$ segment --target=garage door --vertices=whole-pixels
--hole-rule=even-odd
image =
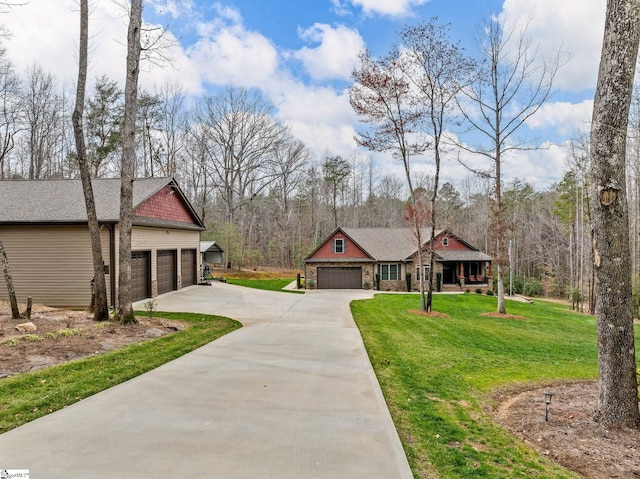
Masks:
[[[318,289],[362,289],[362,267],[319,267],[317,270],[317,285]]]
[[[136,301],[150,297],[150,252],[132,252],[131,275],[131,297],[132,301]]]
[[[196,273],[196,252],[195,248],[190,250],[182,250],[181,255],[181,269],[182,287],[189,286],[195,284],[197,280]]]
[[[177,275],[176,254],[176,250],[165,250],[157,252],[157,276],[158,294],[162,294],[177,289]]]

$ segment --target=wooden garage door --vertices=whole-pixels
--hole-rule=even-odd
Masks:
[[[317,285],[318,289],[362,289],[362,267],[319,267],[317,271]]]
[[[197,279],[196,276],[196,249],[192,249],[188,250],[181,250],[181,269],[182,287],[190,286],[191,285],[196,284]]]
[[[158,294],[162,294],[177,289],[177,279],[176,250],[163,250],[157,252],[157,276]]]
[[[150,297],[150,252],[132,252],[131,275],[131,297],[132,301],[136,301]]]

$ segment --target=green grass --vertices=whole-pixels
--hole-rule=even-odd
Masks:
[[[493,391],[535,384],[542,385],[561,380],[589,379],[597,377],[597,347],[595,319],[590,316],[575,314],[562,305],[540,301],[535,304],[507,302],[507,313],[522,316],[525,320],[483,317],[482,313],[496,311],[496,298],[477,295],[434,295],[434,311],[448,314],[448,319],[409,313],[420,308],[417,295],[381,295],[373,299],[352,302],[352,310],[405,449],[415,477],[472,478],[573,478],[578,477],[537,454],[493,422],[487,409]]]
[[[296,293],[302,293],[305,291],[291,290],[283,290],[283,288],[296,280],[293,278],[260,279],[245,278],[227,278],[226,282],[230,284],[253,288],[258,289],[274,291],[280,291]]]
[[[144,373],[187,353],[241,327],[239,322],[223,317],[191,313],[178,313],[156,312],[155,317],[184,321],[190,323],[191,327],[176,333],[99,355],[0,380],[0,433],[7,431]]]

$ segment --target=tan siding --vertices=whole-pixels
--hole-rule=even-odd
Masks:
[[[87,306],[90,301],[90,281],[93,276],[92,257],[88,229],[82,226],[18,226],[0,228],[0,234],[8,256],[15,287],[19,302],[24,302],[29,295],[35,303],[56,306]],[[102,235],[104,261],[108,264],[109,258],[108,253],[109,242],[108,230],[104,228]],[[0,291],[0,298],[7,300],[7,292],[4,286]]]
[[[167,228],[161,228],[134,226],[132,230],[132,251],[151,251],[151,271],[152,293],[153,297],[157,295],[157,258],[156,254],[158,250],[176,250],[178,259],[177,270],[179,276],[177,285],[181,286],[181,253],[182,249],[195,249],[199,252],[200,242],[200,232],[191,230],[182,230]],[[119,234],[116,228],[116,251],[118,251],[119,243]],[[198,264],[197,263],[198,272],[200,267],[200,255],[196,255]]]

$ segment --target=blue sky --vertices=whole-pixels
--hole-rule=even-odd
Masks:
[[[569,59],[558,75],[556,95],[528,125],[525,131],[528,138],[543,149],[514,155],[505,166],[505,177],[519,177],[542,189],[562,177],[566,156],[565,142],[588,131],[604,22],[605,0],[367,0],[233,0],[223,1],[179,0],[147,0],[144,16],[147,26],[169,25],[171,66],[145,65],[140,80],[141,86],[151,92],[167,80],[178,82],[194,100],[229,84],[259,89],[274,105],[277,116],[289,125],[293,133],[313,150],[318,161],[335,154],[362,162],[373,157],[380,174],[401,174],[401,165],[390,157],[359,150],[352,137],[360,125],[349,105],[347,92],[357,53],[367,47],[375,56],[387,53],[402,25],[426,21],[435,16],[443,23],[450,23],[452,39],[459,40],[469,53],[475,54],[479,27],[491,15],[511,19],[528,19],[530,38],[544,56],[561,47]],[[13,9],[1,17],[13,34],[7,44],[9,56],[19,72],[36,62],[57,76],[60,82],[72,87],[76,76],[78,9],[76,0],[31,0],[28,4]],[[119,81],[123,80],[126,36],[126,13],[115,0],[92,0],[90,31],[92,38],[90,75],[94,77],[104,74]],[[445,179],[459,184],[469,173],[453,160],[442,166]],[[429,157],[415,159],[414,173],[429,174],[432,169]]]

